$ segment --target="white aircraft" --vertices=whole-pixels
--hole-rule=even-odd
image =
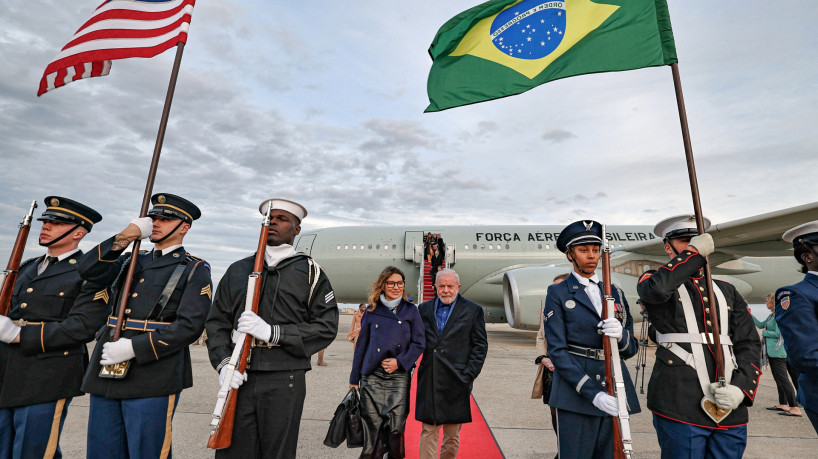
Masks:
[[[547,290],[555,276],[571,271],[571,265],[554,244],[563,225],[522,225],[444,226],[427,225],[423,226],[371,226],[337,227],[302,232],[295,241],[297,250],[311,255],[327,272],[339,303],[363,303],[371,284],[384,267],[391,265],[401,268],[407,275],[407,294],[419,302],[430,298],[423,298],[424,269],[428,269],[424,257],[423,234],[439,234],[445,244],[445,261],[461,276],[461,294],[485,307],[486,322],[505,322],[516,329],[537,329]],[[801,223],[818,219],[818,202],[711,226],[708,232],[714,237],[716,252],[709,257],[714,277],[732,283],[748,303],[763,303],[765,296],[781,286],[797,282],[802,276],[792,255],[791,245],[780,240],[784,231]],[[636,283],[639,275],[648,269],[655,269],[667,261],[661,239],[652,234],[652,226],[611,226],[606,229],[612,250],[612,281],[625,292],[634,320],[642,320],[637,302]]]

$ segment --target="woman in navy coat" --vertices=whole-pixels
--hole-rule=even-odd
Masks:
[[[409,410],[409,394],[411,371],[425,346],[425,331],[417,307],[406,300],[404,273],[399,269],[391,266],[384,269],[373,284],[369,297],[369,307],[363,315],[360,332],[355,350],[350,378],[350,386],[360,390],[361,414],[364,426],[364,445],[360,458],[382,458],[387,452],[389,458],[403,458],[405,454],[403,434]]]

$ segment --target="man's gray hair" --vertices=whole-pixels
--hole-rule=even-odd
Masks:
[[[456,271],[450,268],[444,268],[437,272],[435,280],[435,284],[437,283],[437,279],[439,279],[441,275],[453,275],[455,278],[458,284],[460,284],[460,281],[459,276]]]

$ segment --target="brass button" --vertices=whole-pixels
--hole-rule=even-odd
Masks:
[[[733,309],[731,308],[733,307],[729,306],[727,307],[728,311],[731,311]]]
[[[134,292],[132,295],[133,298],[134,296],[134,298],[138,296],[138,293]]]
[[[145,279],[143,278],[142,277],[139,281],[139,283],[144,283]]]
[[[671,364],[672,366],[673,362],[672,360],[668,360],[668,364]]]
[[[704,288],[703,287],[699,287],[700,292],[701,291],[704,291]]]
[[[402,321],[398,321],[398,324],[402,324]]]
[[[65,294],[64,292],[60,292],[59,295],[61,297],[65,295]]]
[[[27,303],[23,303],[19,306],[22,308],[26,308],[27,307]]]
[[[64,355],[68,356],[66,355],[69,355],[69,351],[65,351],[64,354]]]
[[[705,312],[707,313],[711,313],[710,312],[709,308],[705,308]]]
[[[377,348],[377,352],[381,352],[380,348]]]
[[[379,325],[377,324],[375,324],[375,328],[378,328]]]
[[[174,253],[173,255],[176,259],[177,258],[180,256],[178,253]]]
[[[708,326],[712,326],[712,324],[710,320],[707,320],[707,324]]]
[[[703,300],[704,302],[708,302],[708,298],[707,297],[703,297]]]
[[[757,370],[756,373],[757,374],[758,374]]]
[[[29,293],[33,292],[33,288],[29,288],[25,291],[28,293]]]
[[[754,380],[753,383],[756,384],[757,384],[757,380]]]
[[[677,261],[682,261],[682,259],[683,258],[679,257],[678,256]]]
[[[671,267],[674,266],[670,263],[669,262],[667,266],[669,267]]]
[[[749,391],[751,395],[752,394],[755,392],[752,390]]]
[[[596,380],[600,380],[600,376],[598,373],[596,376],[595,374]]]
[[[694,283],[697,284],[700,282],[698,280],[694,280]]]
[[[125,311],[126,314],[130,314],[131,313],[131,309],[129,308],[128,307]]]
[[[288,385],[290,387],[288,388],[293,388],[293,384],[292,383]]]

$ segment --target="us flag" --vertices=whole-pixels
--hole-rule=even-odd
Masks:
[[[41,80],[37,96],[78,79],[109,75],[112,60],[136,57],[151,58],[180,43],[185,43],[195,0],[107,0],[95,10],[91,19],[81,26],[70,41],[47,67]]]

